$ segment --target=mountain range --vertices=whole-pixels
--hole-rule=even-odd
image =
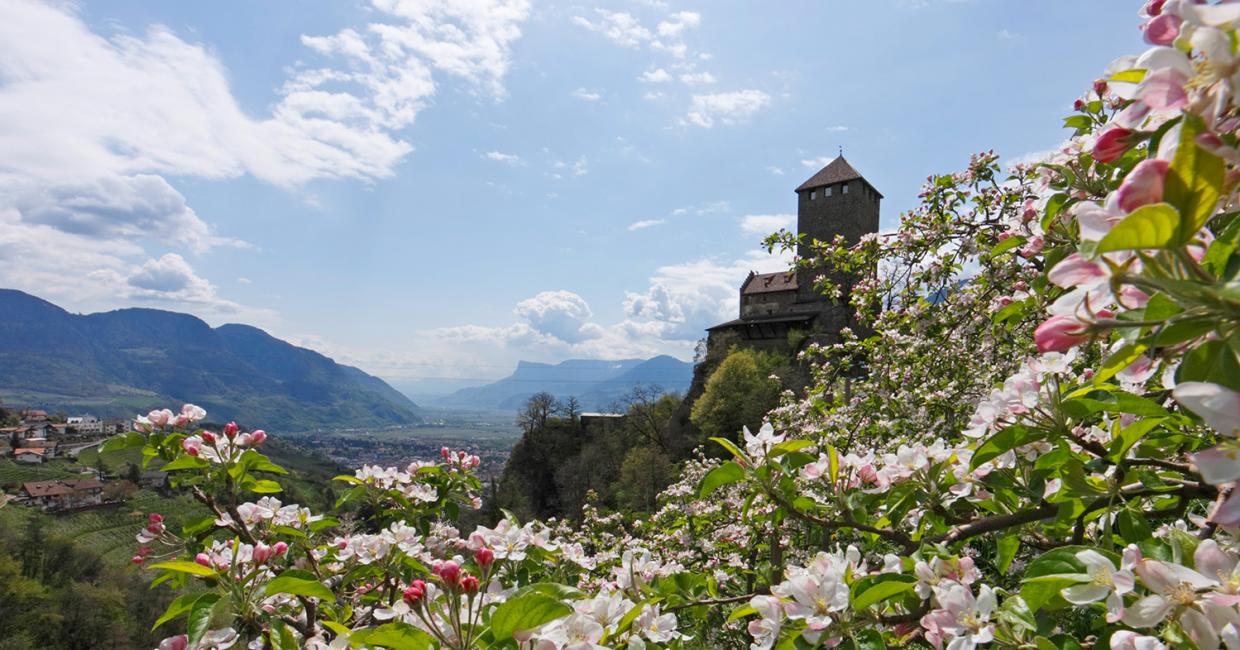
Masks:
[[[647,359],[603,360],[568,360],[555,364],[521,361],[512,375],[490,384],[458,390],[437,400],[437,405],[442,407],[517,410],[532,395],[539,392],[548,392],[559,398],[576,397],[585,411],[607,410],[617,403],[623,396],[637,386],[653,386],[665,391],[686,391],[692,379],[693,365],[670,356],[662,355]]]
[[[47,301],[19,291],[0,289],[0,398],[8,405],[37,407],[50,411],[87,412],[103,417],[129,417],[161,406],[175,409],[187,401],[205,407],[211,421],[237,420],[245,425],[288,431],[349,426],[359,427],[409,424],[419,421],[418,406],[382,380],[313,351],[286,343],[253,326],[230,324],[214,328],[192,315],[152,309],[136,308],[76,316]]]

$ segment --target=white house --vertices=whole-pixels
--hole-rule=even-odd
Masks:
[[[44,449],[40,448],[19,448],[14,451],[14,459],[16,463],[31,464],[39,464],[44,462],[46,453]]]
[[[66,419],[66,424],[75,430],[81,435],[98,435],[102,433],[104,424],[102,420],[92,415],[71,416]]]

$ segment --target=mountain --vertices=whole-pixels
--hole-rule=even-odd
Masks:
[[[606,409],[636,386],[656,386],[667,391],[685,391],[692,379],[692,364],[665,355],[646,360],[637,359],[615,360],[569,360],[556,364],[521,361],[512,375],[488,385],[461,389],[438,400],[438,405],[448,407],[505,410],[516,410],[532,395],[539,392],[548,392],[560,398],[576,396],[586,411]]]
[[[379,379],[313,351],[291,345],[251,326],[234,324],[213,328],[194,316],[153,309],[127,309],[77,316],[41,299],[19,291],[0,289],[0,397],[10,404],[66,411],[86,411],[105,417],[127,417],[157,407],[175,407],[186,401],[204,406],[213,421],[236,419],[244,424],[282,430],[406,424],[418,421],[417,405]]]

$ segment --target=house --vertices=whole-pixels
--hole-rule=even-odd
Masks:
[[[48,416],[46,412],[38,409],[25,409],[20,412],[19,415],[23,423],[30,423],[45,422],[48,420]]]
[[[46,453],[44,449],[40,448],[18,448],[14,450],[13,457],[15,462],[25,464],[40,464],[44,462],[46,458]]]
[[[38,449],[43,450],[45,458],[49,459],[57,457],[59,449],[59,442],[48,440],[45,438],[27,438],[23,444],[23,448],[32,449]]]
[[[99,435],[103,433],[104,424],[102,420],[92,415],[71,416],[66,419],[66,425],[76,431],[78,435]]]
[[[50,511],[101,504],[104,485],[97,477],[86,477],[88,478],[41,481],[23,483],[17,497],[19,502]]]
[[[57,433],[55,426],[47,422],[36,422],[34,423],[26,423],[13,427],[8,427],[0,428],[0,435],[11,440],[15,435],[17,440],[21,441],[33,438],[46,438]]]
[[[162,490],[168,488],[170,484],[168,473],[158,470],[148,470],[142,472],[139,479],[139,486],[145,488],[157,490]]]

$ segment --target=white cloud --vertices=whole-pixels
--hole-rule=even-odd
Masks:
[[[578,158],[572,165],[571,171],[574,176],[582,176],[588,174],[589,170],[587,158],[583,155]]]
[[[666,219],[652,219],[648,220],[642,220],[634,222],[628,226],[628,231],[635,231],[666,223]]]
[[[781,167],[777,166],[766,166],[767,171],[774,175],[781,176],[785,174],[785,171]]]
[[[803,167],[816,170],[826,166],[832,159],[831,157],[823,156],[813,158],[800,160]]]
[[[710,72],[700,72],[698,73],[687,73],[680,75],[680,81],[687,85],[707,85],[716,83],[716,79]]]
[[[744,233],[753,234],[768,235],[781,229],[789,227],[795,221],[795,217],[790,214],[778,214],[776,215],[748,215],[744,217],[741,222],[741,228]]]
[[[829,132],[840,133],[849,131],[849,127],[842,125],[836,125],[832,126],[828,126],[825,130]]]
[[[639,81],[646,83],[666,83],[672,80],[671,74],[666,70],[662,68],[658,68],[645,71],[638,78]]]
[[[570,343],[575,343],[597,336],[597,329],[585,327],[593,314],[585,300],[578,294],[564,290],[545,291],[518,303],[513,312],[518,316],[526,320],[533,328],[539,332]]]
[[[747,119],[771,104],[771,97],[761,90],[743,90],[736,91],[694,96],[686,118],[689,123],[705,128],[712,128],[716,122],[726,125],[732,125]]]
[[[599,18],[596,22],[581,16],[574,16],[572,20],[576,24],[594,32],[601,34],[612,42],[625,47],[635,48],[648,41],[653,37],[652,32],[641,24],[634,16],[625,12],[613,12],[597,7],[595,11]]]
[[[770,255],[757,251],[730,263],[721,263],[707,259],[661,267],[650,280],[649,287],[643,292],[626,292],[625,311],[628,316],[655,325],[659,338],[667,340],[695,341],[705,335],[705,328],[736,318],[738,310],[738,289],[749,271],[772,272],[789,268],[791,257],[784,255]]]
[[[512,45],[529,15],[529,0],[480,0],[468,3],[373,0],[372,23],[361,29],[345,29],[331,36],[303,36],[310,64],[297,63],[262,112],[243,109],[231,90],[228,71],[210,46],[188,40],[161,25],[115,33],[93,32],[77,14],[73,4],[7,0],[0,3],[0,151],[5,152],[0,181],[0,254],[21,264],[0,264],[0,282],[76,307],[106,308],[131,299],[159,300],[200,312],[222,313],[243,308],[224,299],[178,255],[153,257],[143,245],[199,252],[216,245],[244,245],[216,234],[164,177],[218,179],[247,175],[288,189],[322,177],[370,180],[388,177],[413,148],[400,136],[436,92],[439,75],[459,79],[486,97],[501,97]],[[270,310],[250,310],[251,314],[271,316]]]
[[[661,92],[647,92],[643,95],[643,99],[650,101],[656,101],[663,98],[665,95]]]
[[[519,155],[506,153],[498,151],[488,151],[481,156],[487,160],[512,165],[519,165],[523,163],[522,159]]]
[[[588,90],[584,88],[578,88],[571,93],[575,97],[584,101],[591,102],[598,101],[602,96],[600,92],[596,91]]]
[[[658,24],[657,29],[659,36],[666,38],[679,38],[685,29],[697,27],[701,21],[701,15],[695,12],[685,11],[681,11],[673,14],[667,19]]]

